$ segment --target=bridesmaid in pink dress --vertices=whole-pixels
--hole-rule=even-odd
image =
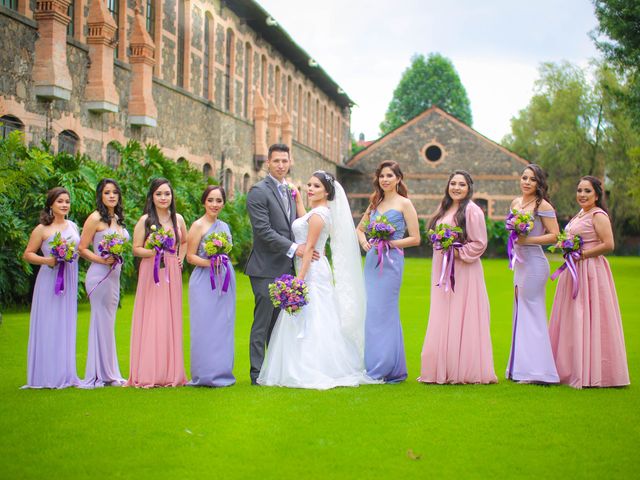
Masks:
[[[480,258],[487,246],[487,235],[484,215],[481,209],[470,200],[473,194],[473,180],[467,172],[459,170],[451,174],[439,209],[432,218],[429,228],[441,223],[463,227],[462,247],[455,250],[455,292],[436,286],[440,277],[443,256],[440,251],[433,251],[431,283],[431,301],[428,326],[421,357],[421,373],[418,381],[426,383],[450,384],[473,383],[489,384],[498,382],[494,370],[490,329],[490,307]]]
[[[621,317],[614,282],[609,265],[604,255],[614,249],[613,233],[604,200],[602,185],[599,179],[585,175],[578,184],[576,197],[581,210],[566,226],[571,235],[580,235],[584,242],[581,258],[577,263],[577,276],[579,280],[579,288],[576,299],[572,298],[573,278],[567,269],[560,276],[554,300],[549,328],[552,349],[561,383],[577,388],[588,387],[612,387],[630,385]]]
[[[176,213],[173,190],[168,180],[159,177],[151,183],[146,202],[145,213],[135,226],[133,240],[133,255],[141,258],[132,325],[130,364],[130,372],[127,386],[145,387],[185,385],[186,381],[183,353],[182,314],[182,280],[181,271],[187,244],[187,233],[185,223],[181,215]],[[145,241],[150,234],[152,225],[174,231],[177,253],[164,253],[164,267],[160,267],[159,284],[155,284],[153,271],[155,252],[144,247]]]

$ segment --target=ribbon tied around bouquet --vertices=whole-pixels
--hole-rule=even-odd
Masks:
[[[119,255],[113,255],[106,252],[102,254],[103,257],[107,257],[111,255],[113,256],[115,260],[107,273],[91,290],[87,295],[89,299],[95,289],[106,280],[109,276],[117,267],[123,263],[123,257]]]
[[[177,251],[172,248],[166,248],[164,249],[154,245],[155,254],[154,263],[154,272],[153,270],[154,281],[156,285],[160,285],[159,274],[160,264],[164,257],[164,254],[167,253],[173,254]],[[166,282],[170,284],[168,269],[165,268],[165,274]]]
[[[571,274],[573,282],[572,293],[572,297],[574,300],[577,296],[579,289],[579,279],[577,270],[577,266],[575,262],[580,259],[581,255],[581,250],[574,251],[568,252],[563,255],[565,262],[550,276],[551,280],[556,280],[559,276],[564,270],[568,269]]]
[[[377,238],[373,238],[368,241],[377,251],[378,260],[376,266],[379,267],[379,276],[383,271],[384,259],[385,255],[390,264],[394,263],[389,254],[391,249],[395,249],[400,255],[404,255],[404,252],[400,248],[396,247],[392,247],[390,244],[390,240],[381,239]]]
[[[222,283],[221,292],[226,293],[228,290],[230,283],[231,275],[229,264],[229,257],[225,254],[214,254],[210,259],[210,268],[209,273],[212,291],[216,289],[216,284],[215,277],[220,275],[222,267],[225,271],[224,278]]]
[[[441,287],[444,287],[446,293],[451,286],[451,291],[454,292],[455,284],[455,257],[454,250],[460,248],[464,245],[459,242],[452,243],[450,248],[443,252],[443,258],[440,277],[436,286]]]

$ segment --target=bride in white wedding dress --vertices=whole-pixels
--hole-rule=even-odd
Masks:
[[[303,259],[296,258],[297,277],[305,279],[309,292],[309,303],[293,316],[282,310],[274,327],[257,383],[261,385],[316,389],[328,389],[340,386],[356,386],[360,384],[379,383],[365,375],[363,347],[364,337],[365,291],[360,252],[349,205],[343,189],[333,176],[323,171],[314,172],[307,185],[311,210],[293,222],[292,227],[296,244],[307,244]],[[324,255],[325,245],[329,237],[332,255],[333,273],[328,260]],[[320,252],[320,259],[312,262],[313,251]]]

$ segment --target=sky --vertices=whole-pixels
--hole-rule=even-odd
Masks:
[[[316,0],[257,0],[299,45],[310,54],[345,91],[356,104],[352,111],[351,130],[355,137],[364,132],[366,139],[375,139],[394,90],[414,54],[440,53],[452,61],[468,94],[473,116],[473,129],[498,142],[510,131],[510,120],[529,103],[541,63],[567,61],[583,66],[600,56],[588,34],[598,26],[591,0]]]

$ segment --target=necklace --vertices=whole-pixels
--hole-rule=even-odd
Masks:
[[[532,203],[537,199],[535,198],[531,200],[526,203],[525,202],[523,205],[521,200],[521,205],[520,209],[524,209],[524,208]]]

